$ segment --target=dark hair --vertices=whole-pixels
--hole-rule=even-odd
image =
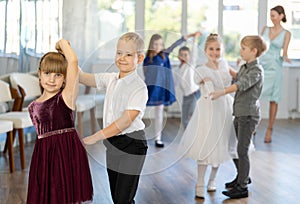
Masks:
[[[153,62],[153,58],[156,54],[154,50],[153,51],[153,47],[154,41],[156,41],[163,38],[162,37],[162,36],[158,34],[153,34],[150,40],[148,49],[146,53],[146,56],[149,57],[150,64],[151,63]],[[157,54],[161,56],[163,60],[165,60],[165,56],[163,52],[162,50],[160,53]]]
[[[180,53],[182,51],[186,51],[190,52],[190,50],[187,46],[183,46],[179,49],[178,53]]]
[[[284,8],[282,6],[278,5],[278,6],[273,7],[275,8],[271,8],[271,12],[272,10],[277,12],[278,14],[282,14],[285,16],[282,18],[282,22],[286,23],[284,22],[288,21],[286,20],[286,16]]]

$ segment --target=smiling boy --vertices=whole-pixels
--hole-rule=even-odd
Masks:
[[[118,40],[115,58],[115,63],[119,70],[119,73],[101,73],[93,74],[80,72],[80,83],[100,89],[106,90],[106,95],[104,103],[103,122],[103,129],[90,136],[83,139],[83,142],[88,145],[94,144],[98,141],[103,140],[107,149],[106,154],[106,161],[112,199],[114,203],[134,203],[134,199],[138,185],[140,174],[144,163],[147,150],[147,146],[144,129],[145,125],[142,120],[146,106],[148,94],[146,85],[137,73],[137,65],[143,62],[144,56],[143,52],[144,46],[143,40],[138,33],[130,32],[122,35]]]

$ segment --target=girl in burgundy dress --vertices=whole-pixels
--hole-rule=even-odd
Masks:
[[[43,90],[42,95],[28,106],[31,119],[36,129],[38,137],[35,145],[30,167],[28,186],[27,204],[65,204],[70,203],[75,204],[91,202],[93,197],[93,189],[89,165],[86,151],[80,140],[74,126],[74,116],[75,104],[78,93],[78,60],[68,41],[62,39],[56,43],[57,52],[47,52],[41,59],[38,73],[41,87]]]

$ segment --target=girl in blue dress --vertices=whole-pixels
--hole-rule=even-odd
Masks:
[[[145,82],[147,86],[148,92],[148,97],[147,106],[155,106],[155,118],[154,123],[155,139],[155,143],[156,147],[164,147],[164,144],[161,139],[161,135],[163,122],[163,112],[164,106],[168,106],[176,101],[175,93],[174,84],[169,55],[172,51],[189,37],[194,34],[190,34],[182,37],[171,45],[168,49],[164,49],[164,42],[160,34],[154,34],[151,38],[147,52],[143,64],[143,69],[145,78]]]
[[[278,108],[278,104],[280,100],[281,96],[281,89],[283,77],[283,61],[290,63],[290,61],[287,55],[288,46],[291,38],[291,33],[287,30],[282,27],[281,22],[286,22],[286,17],[284,9],[282,6],[277,6],[272,8],[270,12],[270,16],[273,26],[271,27],[264,27],[261,34],[268,43],[269,44],[269,48],[265,54],[260,57],[260,62],[263,67],[264,71],[264,81],[262,93],[262,97],[270,102],[269,109],[269,118],[268,127],[266,131],[264,142],[269,144],[272,140],[272,137],[271,137],[276,116]],[[281,49],[282,51],[282,57],[281,54]]]

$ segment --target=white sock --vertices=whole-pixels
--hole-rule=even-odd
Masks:
[[[215,167],[213,167],[211,168],[211,172],[209,180],[215,180],[216,176],[219,166]]]
[[[163,115],[164,105],[158,105],[160,106],[155,106],[154,111],[155,109],[155,116],[156,118],[154,120],[154,128],[155,140],[161,140],[161,135],[163,127]]]
[[[200,186],[204,186],[204,180],[205,174],[207,167],[207,165],[199,164],[198,165],[198,177],[197,184],[195,185]]]

